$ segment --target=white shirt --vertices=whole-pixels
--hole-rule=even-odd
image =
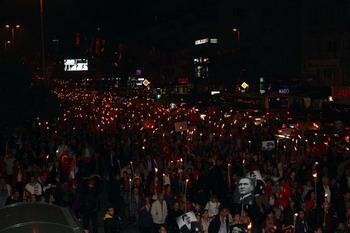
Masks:
[[[220,233],[227,233],[227,230],[226,217],[222,219],[221,218],[220,216],[220,222],[221,222],[219,231],[217,232]]]
[[[327,197],[325,197],[325,202],[326,200],[329,204],[331,199],[331,194],[330,189],[328,185],[326,186],[323,185],[325,192],[326,195],[327,193]]]

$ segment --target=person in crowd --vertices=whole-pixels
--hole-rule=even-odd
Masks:
[[[30,200],[32,196],[33,195],[37,195],[35,196],[42,195],[43,193],[43,192],[41,184],[38,182],[36,177],[35,176],[31,176],[29,180],[29,183],[26,184],[25,187],[23,198],[26,200]]]
[[[209,226],[210,222],[209,214],[208,210],[204,209],[206,210],[203,210],[203,213],[201,219],[201,228],[203,231],[203,233],[208,233]]]
[[[115,214],[114,208],[109,206],[110,207],[108,207],[103,219],[104,219],[104,227],[105,233],[117,233],[121,232],[122,228],[122,221],[120,217],[116,215]]]
[[[138,187],[134,187],[132,193],[130,203],[130,215],[128,215],[136,221],[133,221],[137,224],[138,223],[139,211],[140,207],[141,209],[142,203],[142,199],[139,193],[139,189]]]
[[[10,205],[15,203],[19,203],[22,202],[22,197],[21,199],[20,192],[18,190],[14,189],[12,189],[12,191],[11,196],[8,197],[6,201],[5,206]]]
[[[83,227],[86,232],[89,232],[90,228],[90,220],[92,224],[92,232],[94,233],[98,233],[98,212],[99,208],[98,193],[95,186],[96,186],[96,181],[92,179],[88,181],[88,183],[86,189],[81,198],[81,201],[80,212],[82,216],[82,223]]]
[[[309,232],[309,228],[306,216],[305,217],[305,212],[302,210],[300,210],[296,219],[295,228],[295,233],[307,233]]]
[[[4,206],[5,206],[7,198],[11,196],[11,191],[12,189],[10,185],[6,183],[8,182],[7,181],[5,177],[0,177],[0,208]]]
[[[179,228],[177,223],[176,220],[179,217],[185,213],[179,208],[179,203],[177,202],[175,202],[170,210],[169,210],[166,222],[167,223],[168,229],[170,233],[174,233],[179,232]]]
[[[147,196],[143,199],[143,203],[139,211],[139,219],[138,223],[140,231],[141,232],[147,233],[151,233],[153,228],[153,221],[151,213],[151,209],[150,200]]]
[[[155,231],[158,231],[163,224],[164,226],[168,212],[167,205],[164,199],[164,194],[158,194],[158,196],[157,200],[152,203],[151,212],[152,217]]]
[[[220,205],[218,215],[210,222],[208,230],[208,233],[229,233],[229,225],[228,214],[229,212],[227,207]]]
[[[208,210],[209,216],[209,218],[213,219],[218,213],[219,211],[219,206],[221,205],[220,202],[218,202],[217,196],[213,195],[214,196],[211,196],[209,201],[207,203],[205,207],[206,210]]]

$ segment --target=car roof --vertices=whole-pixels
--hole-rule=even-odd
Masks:
[[[29,232],[44,233],[48,232],[53,233],[79,233],[83,232],[78,222],[70,211],[66,208],[60,207],[52,204],[23,202],[24,203],[17,203],[0,208],[0,233],[20,233]]]

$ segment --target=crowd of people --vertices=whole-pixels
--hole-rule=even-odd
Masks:
[[[114,121],[101,127],[86,113],[86,117],[74,117],[74,111],[83,111],[78,98],[56,123],[46,123],[39,120],[2,137],[3,149],[0,153],[0,207],[18,202],[44,202],[69,207],[81,222],[85,232],[98,233],[98,213],[106,210],[100,204],[101,193],[108,192],[108,205],[104,218],[105,233],[121,232],[126,225],[134,225],[142,232],[182,232],[177,223],[178,218],[191,211],[195,214],[198,225],[193,231],[207,233],[254,232],[259,233],[288,232],[291,228],[296,233],[321,232],[348,232],[350,210],[350,178],[349,133],[342,127],[330,132],[307,136],[300,132],[289,138],[276,140],[274,135],[281,120],[271,117],[259,125],[241,120],[233,108],[224,111],[218,107],[209,107],[202,115],[194,109],[182,107],[173,108],[167,107],[148,98],[142,99],[121,97],[110,101],[112,108],[102,101],[106,115],[113,108],[118,110],[113,113]],[[270,150],[262,150],[262,141],[275,141],[275,147]],[[237,192],[244,194],[245,190],[249,190],[249,203],[237,197]],[[175,122],[185,122],[186,126],[177,127]],[[255,172],[258,176],[251,179],[249,172]],[[254,182],[254,190],[249,188],[250,182]],[[67,111],[73,115],[69,119]]]

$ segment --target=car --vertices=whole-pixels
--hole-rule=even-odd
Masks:
[[[81,226],[77,220],[68,208],[60,207],[52,204],[35,202],[36,203],[28,202],[22,202],[13,204],[0,208],[0,233],[22,233],[35,232],[40,233],[40,232],[63,233],[85,233]]]

